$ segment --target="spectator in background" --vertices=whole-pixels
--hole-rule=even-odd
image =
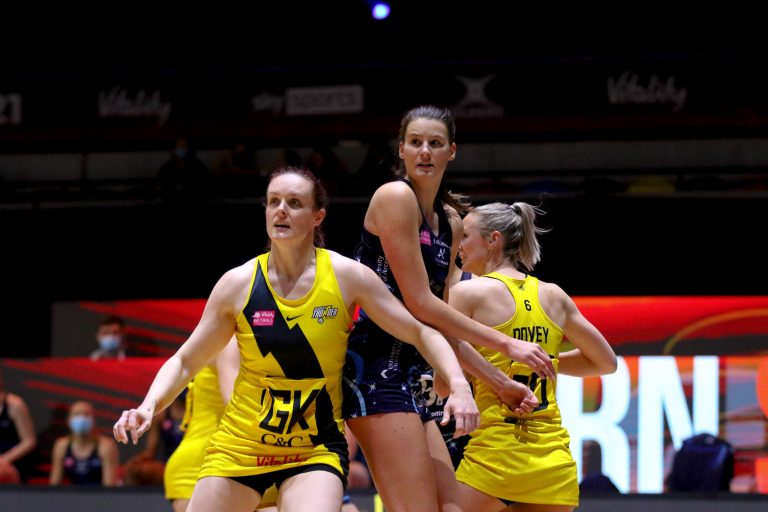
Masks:
[[[59,438],[68,434],[70,430],[68,423],[69,411],[70,405],[67,403],[59,402],[49,406],[49,417],[43,429],[37,432],[37,444],[36,448],[31,456],[31,469],[27,483],[30,484],[38,484],[45,485],[49,483],[53,448],[54,444]]]
[[[184,431],[182,426],[186,409],[186,388],[171,404],[168,408],[156,417],[147,435],[145,449],[125,463],[124,479],[127,486],[163,486],[166,463],[184,438]]]
[[[25,402],[20,396],[6,391],[3,379],[2,370],[0,370],[0,483],[19,483],[26,480],[26,465],[27,457],[35,448],[37,439],[31,415]]]
[[[240,141],[235,143],[233,147],[228,152],[225,158],[220,161],[216,167],[216,171],[221,174],[251,174],[258,171],[256,164],[255,152],[251,144],[244,141]]]
[[[86,401],[77,401],[70,406],[69,417],[70,434],[59,438],[54,445],[51,462],[50,485],[56,486],[68,483],[72,485],[98,485],[109,487],[116,485],[119,457],[116,443],[111,439],[97,433],[94,427],[94,410],[92,404]]]
[[[290,148],[285,148],[282,153],[282,160],[280,164],[275,167],[301,167],[303,164],[303,160],[299,152],[294,149]]]
[[[253,190],[262,193],[266,185],[266,177],[262,175],[257,165],[255,152],[251,143],[244,141],[239,141],[229,150],[225,156],[216,166],[217,189],[227,196],[234,196],[253,195]]]
[[[99,347],[90,354],[90,359],[94,360],[111,359],[124,360],[126,356],[125,329],[125,323],[121,317],[112,315],[106,318],[101,321],[97,330],[96,337]]]
[[[170,158],[159,169],[157,175],[161,185],[164,199],[173,201],[180,200],[200,199],[205,191],[210,172],[206,165],[198,159],[190,145],[189,141],[185,136],[181,136],[176,139]]]
[[[395,151],[386,140],[375,140],[368,145],[367,152],[363,162],[355,175],[358,189],[357,195],[371,196],[379,187],[385,183],[395,179],[398,162]]]
[[[312,152],[307,159],[306,166],[321,182],[329,195],[337,195],[345,192],[344,185],[349,180],[348,167],[346,163],[336,154],[330,146],[320,146],[314,148]]]

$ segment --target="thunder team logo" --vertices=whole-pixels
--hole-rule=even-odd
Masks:
[[[313,309],[312,315],[312,319],[317,319],[318,323],[322,324],[327,317],[331,319],[336,317],[338,313],[338,308],[328,305],[326,306],[320,306]]]

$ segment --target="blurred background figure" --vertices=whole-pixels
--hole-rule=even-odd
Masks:
[[[262,176],[262,171],[258,166],[256,160],[256,154],[252,144],[247,141],[242,140],[235,143],[220,161],[215,165],[217,190],[226,196],[245,196],[262,195],[266,187],[266,176]]]
[[[90,360],[112,359],[124,360],[126,356],[125,325],[124,321],[121,317],[115,316],[109,316],[100,322],[96,335],[99,347],[90,354]]]
[[[87,485],[111,487],[116,485],[119,456],[116,442],[112,439],[97,433],[94,426],[94,410],[92,404],[86,401],[76,401],[70,408],[68,421],[71,434],[59,438],[55,443],[53,449],[51,463],[50,485],[55,486],[66,484],[75,485]]]
[[[0,368],[0,483],[18,483],[26,481],[28,466],[29,456],[36,446],[37,440],[33,421],[26,403],[21,397],[5,390],[2,372]]]
[[[186,388],[153,422],[149,432],[147,432],[144,450],[126,462],[124,468],[124,485],[129,486],[162,486],[164,482],[164,475],[166,463],[181,442],[184,436],[182,425],[185,414]]]
[[[281,167],[285,166],[296,167],[302,167],[304,164],[301,154],[296,150],[292,148],[285,148],[282,152],[280,162],[272,167]]]
[[[327,193],[332,196],[342,194],[348,191],[345,186],[349,181],[348,166],[333,150],[330,146],[318,146],[313,149],[306,162],[306,167],[319,179],[326,189]]]
[[[667,491],[674,492],[728,492],[734,475],[734,457],[732,445],[722,438],[706,433],[701,433],[684,440],[681,447],[674,456],[671,470],[667,478]]]
[[[176,139],[169,159],[158,168],[157,176],[162,190],[163,198],[170,201],[200,199],[206,191],[210,175],[210,170],[195,154],[187,137],[181,136]]]
[[[375,192],[377,188],[385,183],[394,179],[398,164],[398,160],[394,149],[387,140],[379,139],[369,143],[365,157],[362,164],[355,174],[357,186],[357,195],[366,196],[370,196]]]
[[[620,494],[619,490],[611,479],[606,475],[598,471],[585,475],[579,485],[580,497],[611,495]]]
[[[216,171],[220,174],[251,174],[258,171],[256,163],[255,151],[250,143],[242,140],[235,143],[224,158],[216,165]]]
[[[49,416],[42,429],[37,432],[37,446],[30,456],[31,462],[31,470],[26,483],[33,485],[48,485],[50,480],[51,464],[54,444],[60,437],[68,435],[70,431],[68,422],[70,405],[68,403],[58,402],[49,407]]]

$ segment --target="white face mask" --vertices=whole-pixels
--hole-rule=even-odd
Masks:
[[[116,351],[120,347],[121,337],[117,335],[103,335],[98,338],[99,345],[102,349],[109,352]]]

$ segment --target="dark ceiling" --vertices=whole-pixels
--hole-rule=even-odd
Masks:
[[[131,6],[109,12],[87,11],[46,12],[46,17],[23,14],[6,16],[0,36],[3,47],[1,73],[53,71],[58,72],[140,69],[205,69],[326,64],[423,63],[426,72],[432,63],[485,59],[610,59],[643,56],[653,60],[679,55],[761,54],[767,49],[757,14],[729,2],[729,9],[709,10],[700,6],[693,10],[648,2],[595,7],[530,7],[518,2],[497,2],[478,0],[467,2],[392,0],[392,15],[382,22],[371,18],[366,0],[342,0],[331,2],[259,2],[252,7],[213,5],[141,8]]]

